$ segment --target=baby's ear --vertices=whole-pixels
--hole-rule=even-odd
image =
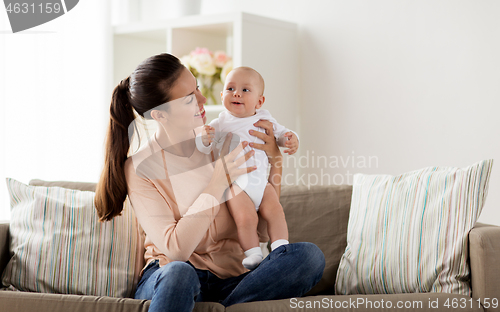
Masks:
[[[265,96],[261,95],[259,98],[258,103],[256,106],[256,110],[257,109],[261,108],[265,101]]]

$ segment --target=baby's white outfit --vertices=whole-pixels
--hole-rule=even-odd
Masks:
[[[287,139],[283,134],[290,132],[296,133],[279,124],[271,115],[268,110],[258,108],[253,116],[241,118],[231,115],[228,111],[224,111],[219,114],[219,118],[213,120],[209,125],[215,128],[215,137],[212,143],[208,146],[204,146],[202,140],[201,133],[196,136],[196,145],[199,151],[208,154],[215,148],[219,153],[228,133],[232,133],[233,135],[230,146],[230,152],[242,141],[264,144],[263,140],[249,134],[249,130],[265,132],[265,129],[254,126],[254,123],[262,119],[272,121],[274,134],[279,146],[283,146]],[[254,148],[255,154],[240,168],[257,166],[257,169],[247,174],[239,176],[235,182],[241,189],[245,191],[254,203],[256,210],[258,210],[261,203],[264,191],[267,184],[268,168],[269,163],[268,158],[265,152]],[[237,158],[252,150],[248,145],[237,157]]]

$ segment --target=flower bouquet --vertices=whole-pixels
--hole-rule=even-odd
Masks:
[[[201,92],[207,99],[207,104],[216,104],[217,102],[214,96],[214,86],[218,83],[224,84],[225,78],[233,66],[232,59],[223,51],[215,51],[213,54],[208,48],[197,48],[189,54],[181,57],[181,61],[192,73],[197,79]]]

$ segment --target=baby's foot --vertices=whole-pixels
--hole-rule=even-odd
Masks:
[[[244,267],[250,270],[252,270],[258,266],[262,261],[263,260],[263,256],[258,254],[252,254],[254,255],[249,256],[244,259],[243,259],[242,263]]]
[[[251,270],[255,268],[262,262],[263,258],[263,256],[262,251],[260,247],[255,247],[247,250],[244,253],[246,257],[242,262],[243,266],[248,269]]]
[[[289,241],[284,239],[279,239],[275,241],[271,244],[271,250],[273,251],[277,248],[283,245],[289,244]]]

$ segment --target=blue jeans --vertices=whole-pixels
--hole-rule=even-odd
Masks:
[[[172,262],[160,268],[157,260],[148,265],[136,289],[135,298],[140,299],[152,300],[148,312],[185,311],[192,311],[196,302],[218,302],[225,306],[229,306],[237,303],[289,298],[302,296],[318,283],[322,276],[325,265],[324,255],[318,247],[311,243],[295,243],[278,247],[267,256],[256,269],[238,276],[225,279],[221,279],[209,271],[196,269],[188,262]]]

